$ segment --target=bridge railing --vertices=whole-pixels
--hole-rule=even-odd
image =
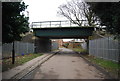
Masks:
[[[75,27],[73,26],[77,27],[78,25],[71,22],[67,20],[65,21],[48,21],[36,22],[32,22],[32,28],[48,28],[61,27]],[[89,23],[85,20],[81,20],[83,24],[81,25],[83,26],[87,26],[88,24],[86,23]]]

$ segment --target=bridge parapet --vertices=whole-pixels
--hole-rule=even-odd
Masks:
[[[75,24],[72,22],[67,20],[65,21],[48,21],[36,22],[32,22],[32,28],[50,28],[63,27],[81,27],[77,25],[79,24]],[[85,20],[81,20],[82,23],[81,26],[87,26],[88,24],[86,23],[89,23]]]

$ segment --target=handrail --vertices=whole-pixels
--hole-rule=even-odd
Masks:
[[[75,27],[73,26],[78,27],[78,24],[75,24],[70,21],[66,20],[62,21],[46,21],[36,22],[32,22],[32,28],[48,28],[61,27]],[[81,20],[80,21],[84,23],[80,26],[87,26],[88,24],[87,20]]]

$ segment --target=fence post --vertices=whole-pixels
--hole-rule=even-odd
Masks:
[[[71,21],[69,21],[70,23],[70,28],[71,26]]]
[[[58,26],[62,27],[61,22],[60,20],[60,25]]]
[[[50,22],[50,28],[51,26],[51,20]]]
[[[14,42],[13,40],[13,44],[12,55],[12,64],[16,63],[15,62],[15,53],[14,46]]]
[[[89,55],[89,39],[88,37],[86,41],[87,43],[87,52]]]

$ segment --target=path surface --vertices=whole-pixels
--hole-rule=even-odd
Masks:
[[[60,53],[54,56],[44,63],[43,62],[42,66],[39,67],[23,78],[24,79],[102,79],[106,78],[105,75],[98,70],[94,67],[88,64],[87,63],[85,60],[78,55],[76,54],[71,50],[64,48],[60,49],[62,50]]]

